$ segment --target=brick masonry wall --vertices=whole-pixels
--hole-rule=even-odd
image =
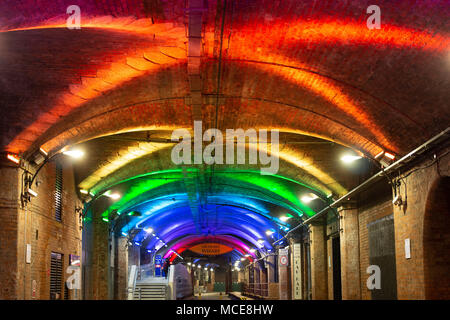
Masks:
[[[395,206],[394,211],[396,251],[397,285],[398,295],[398,299],[427,299],[426,292],[424,257],[430,259],[430,256],[424,256],[424,249],[423,245],[424,235],[424,218],[426,214],[436,216],[439,212],[428,212],[426,207],[431,188],[441,177],[450,176],[450,156],[447,154],[436,162],[430,157],[414,167],[409,171],[416,170],[403,180],[406,180],[406,196],[405,194],[405,186],[403,183],[400,189],[400,193],[403,199],[407,196],[407,208]],[[411,259],[405,259],[405,239],[410,239]],[[440,286],[448,286],[448,279],[442,278]],[[435,265],[438,261],[429,260],[428,265]],[[438,153],[443,155],[450,150],[448,148],[446,150],[442,150]],[[443,235],[448,234],[448,230],[439,230]],[[437,247],[435,251],[439,251],[443,247]],[[431,246],[427,246],[427,250],[432,250]],[[444,220],[448,221],[448,213]],[[447,241],[444,237],[439,241]],[[404,175],[409,173],[405,171]],[[448,198],[448,189],[446,192]],[[424,168],[419,170],[416,168]]]
[[[75,211],[75,207],[81,205],[75,193],[73,170],[70,164],[63,162],[62,222],[55,220],[54,192],[55,188],[55,163],[48,163],[39,173],[36,180],[40,182],[39,186],[34,185],[33,189],[39,194],[24,208],[20,207],[21,169],[14,169],[14,173],[9,169],[2,169],[8,179],[2,179],[2,183],[6,183],[5,190],[9,190],[4,195],[2,210],[2,220],[5,224],[0,233],[2,240],[8,237],[8,241],[1,241],[2,251],[1,261],[2,269],[1,273],[5,281],[1,281],[1,298],[8,299],[50,299],[50,262],[51,252],[63,253],[63,270],[61,288],[61,294],[64,295],[64,282],[71,275],[64,273],[69,264],[69,254],[81,256],[81,239],[80,220],[78,215]],[[26,244],[31,244],[31,263],[25,263],[26,251]],[[68,299],[80,298],[80,292],[71,291]]]
[[[350,300],[361,299],[360,284],[360,257],[359,250],[360,246],[358,214],[355,203],[348,203],[338,209],[340,217],[340,226],[341,230],[340,234],[341,268],[342,298],[343,300],[352,299]]]
[[[328,297],[328,280],[326,258],[327,260],[327,248],[325,238],[325,227],[322,225],[311,225],[311,274],[312,296],[312,300],[326,300]]]
[[[116,238],[116,244],[115,267],[115,285],[114,287],[115,291],[114,298],[120,300],[126,300],[127,296],[126,291],[127,293],[128,271],[128,253],[127,240],[125,237]]]
[[[20,193],[18,181],[19,181],[19,169],[11,167],[0,167],[0,174],[2,178],[0,180],[0,185],[2,192],[0,195],[0,213],[2,220],[0,227],[0,299],[16,299],[18,294],[17,282],[18,278],[17,269],[17,238],[18,234],[17,223],[19,203],[18,197]]]
[[[361,299],[366,300],[371,300],[371,293],[367,286],[366,281],[369,276],[366,272],[367,268],[370,264],[369,259],[369,237],[367,224],[373,221],[380,219],[393,213],[392,197],[390,191],[390,187],[384,179],[383,181],[374,186],[370,191],[362,194],[361,195],[358,200],[359,208],[358,223],[359,221],[359,239],[360,273]]]

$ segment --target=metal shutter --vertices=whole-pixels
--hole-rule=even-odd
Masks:
[[[56,166],[56,172],[55,193],[55,218],[57,221],[61,221],[62,213],[62,194],[63,180],[62,167],[61,165],[57,163]]]
[[[369,233],[369,260],[371,265],[378,265],[382,272],[381,279],[381,289],[377,289],[371,290],[371,294],[372,300],[396,300],[397,298],[396,264],[395,251],[395,235],[393,214],[372,222],[367,225]]]
[[[61,299],[62,276],[63,260],[63,255],[61,254],[52,252],[51,254],[50,277],[50,299],[53,300],[57,299]]]

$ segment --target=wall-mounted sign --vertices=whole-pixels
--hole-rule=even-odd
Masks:
[[[280,266],[287,266],[288,264],[288,249],[279,249],[279,262]]]
[[[198,244],[188,249],[196,253],[203,255],[221,255],[229,252],[233,250],[232,248],[222,244],[218,243],[201,243],[203,244]]]
[[[74,266],[81,266],[81,263],[80,256],[70,254],[69,257],[69,265]]]
[[[301,268],[301,244],[297,243],[293,243],[293,281],[294,299],[302,299],[302,295]]]
[[[34,299],[36,298],[37,288],[37,284],[36,280],[32,280],[32,298]]]
[[[155,258],[155,275],[156,277],[160,277],[161,275],[162,260],[161,255],[156,255]]]
[[[26,263],[29,264],[31,263],[31,244],[27,244],[26,247]]]

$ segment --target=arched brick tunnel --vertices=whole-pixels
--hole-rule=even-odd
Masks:
[[[145,275],[160,280],[161,258],[188,271],[193,294],[224,291],[257,299],[305,300],[314,299],[449,299],[448,266],[442,259],[447,247],[448,206],[444,205],[449,173],[450,67],[450,1],[378,1],[380,26],[372,28],[371,1],[298,1],[232,0],[42,1],[14,0],[0,3],[1,183],[5,192],[0,196],[2,221],[0,229],[1,299],[126,299],[133,265],[141,271],[137,283],[145,283]],[[72,270],[74,278],[60,271]],[[79,7],[80,24],[77,28],[77,11]]]

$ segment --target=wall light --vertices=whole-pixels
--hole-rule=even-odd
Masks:
[[[343,156],[342,155],[341,160],[345,163],[351,163],[362,158],[361,156],[349,155],[348,154]]]
[[[121,198],[121,195],[117,193],[113,193],[107,196],[114,200],[118,200],[117,199]]]
[[[264,239],[258,239],[257,242],[261,244],[264,244]]]
[[[391,154],[392,153],[385,152],[385,154],[384,155],[390,159],[392,160],[395,159],[395,155]]]
[[[13,162],[17,164],[21,163],[20,162],[20,158],[16,155],[12,154],[7,154],[7,159],[8,159]]]
[[[285,222],[291,218],[292,217],[285,216],[281,216],[279,219],[283,222]]]
[[[271,235],[275,232],[271,230],[267,230],[266,233],[266,235],[270,236]]]
[[[34,197],[37,197],[38,193],[37,195],[37,192],[34,191],[30,188],[28,188],[27,191],[28,194]]]
[[[152,233],[153,232],[153,228],[149,227],[147,228],[146,228],[143,230],[147,233]]]
[[[76,159],[80,158],[84,156],[84,152],[83,151],[78,149],[73,149],[75,150],[67,150],[62,152],[63,154],[71,157]]]
[[[308,203],[318,198],[319,197],[315,194],[313,193],[309,193],[301,197],[301,201],[305,203]]]

